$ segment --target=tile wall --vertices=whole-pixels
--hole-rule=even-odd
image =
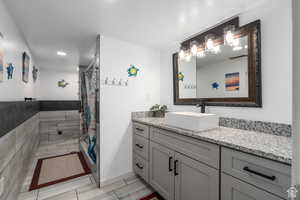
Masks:
[[[23,182],[26,176],[27,171],[29,166],[32,161],[32,156],[36,150],[39,144],[39,114],[35,114],[35,115],[19,125],[8,133],[0,138],[0,178],[4,178],[4,189],[2,194],[0,194],[0,200],[16,200],[18,195],[18,191],[20,191]]]

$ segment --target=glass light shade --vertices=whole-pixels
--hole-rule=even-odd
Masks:
[[[196,55],[198,51],[198,47],[197,44],[193,44],[191,48],[191,51],[192,55]]]
[[[225,28],[224,29],[224,44],[226,45],[233,46],[233,43],[235,38],[234,33],[235,35],[235,26],[231,25],[230,25]]]
[[[213,50],[214,46],[214,43],[212,39],[208,39],[206,42],[206,46],[207,50]]]
[[[182,48],[179,53],[179,57],[181,61],[182,60],[185,58],[185,52]]]
[[[205,36],[205,51],[208,52],[214,52],[215,42],[214,44],[215,36],[212,34],[208,34],[210,35]]]

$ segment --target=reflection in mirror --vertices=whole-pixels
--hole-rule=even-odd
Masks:
[[[179,99],[194,98],[230,98],[249,97],[248,76],[248,36],[246,35],[235,40],[234,46],[219,44],[220,50],[217,52],[203,53],[190,57],[187,59],[178,59]]]

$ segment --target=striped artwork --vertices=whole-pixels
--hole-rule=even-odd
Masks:
[[[225,85],[226,91],[238,91],[240,87],[240,73],[238,72],[234,72],[236,73],[229,73],[225,74]]]

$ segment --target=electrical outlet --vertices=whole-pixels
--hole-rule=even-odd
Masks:
[[[1,197],[4,191],[4,185],[5,179],[6,178],[2,177],[0,179],[0,197]]]

